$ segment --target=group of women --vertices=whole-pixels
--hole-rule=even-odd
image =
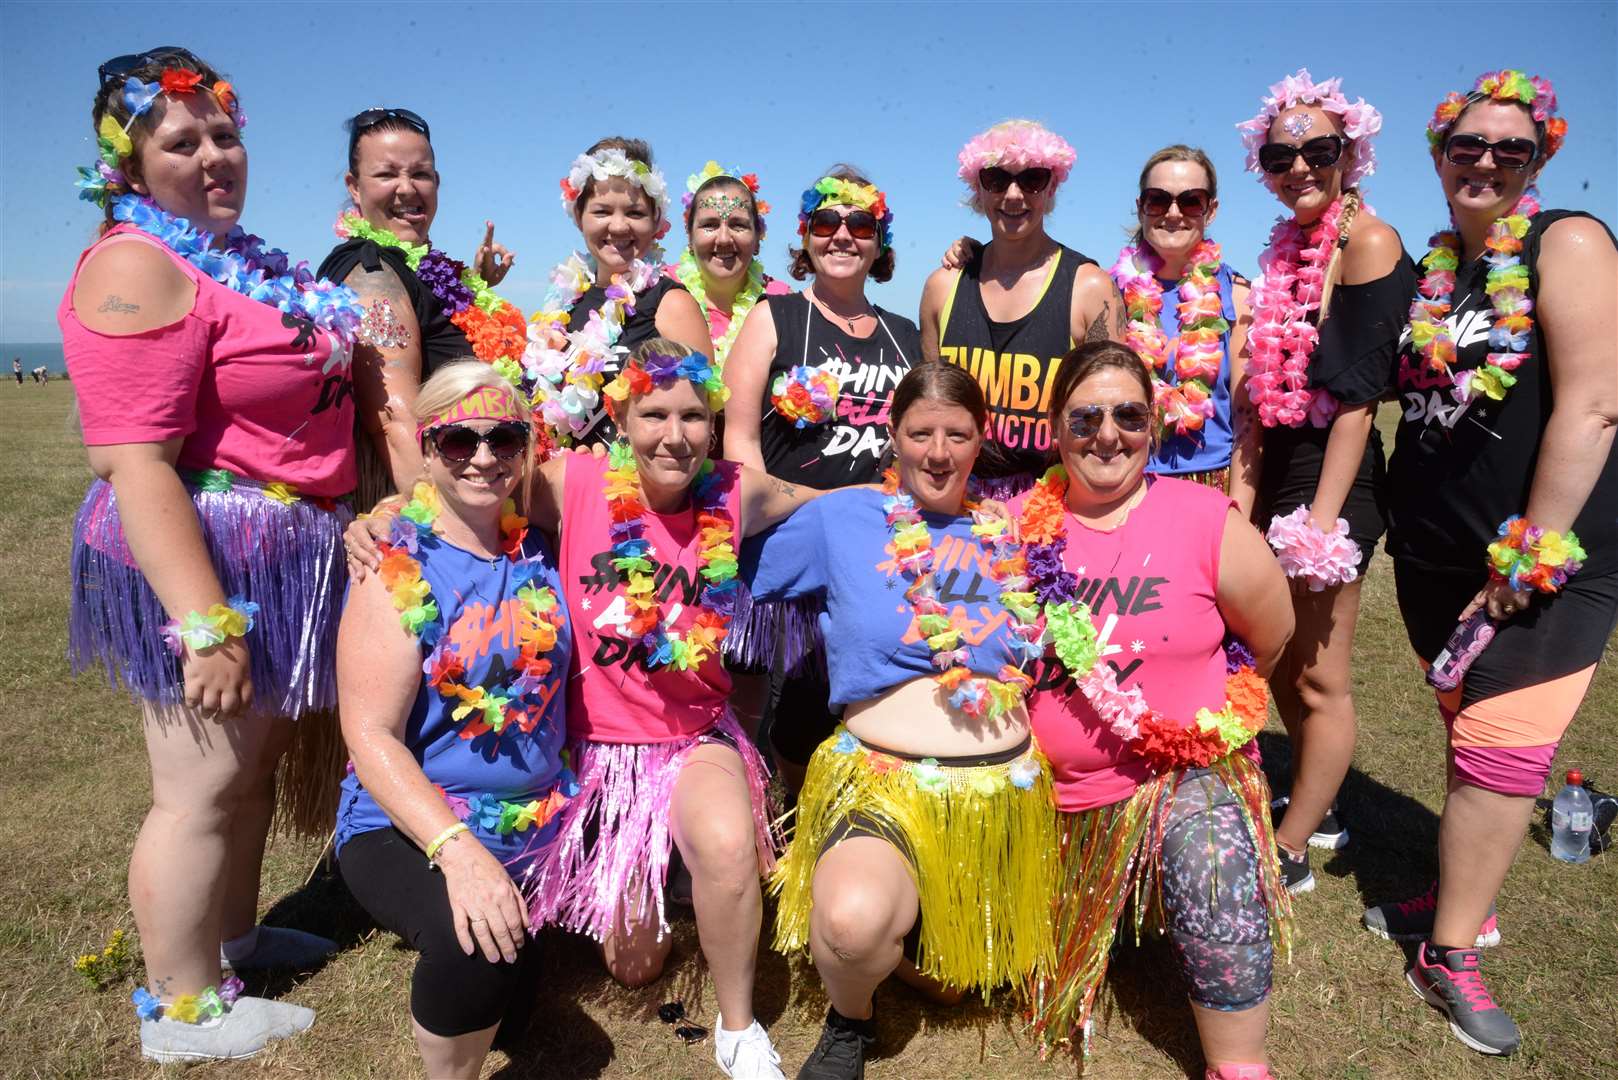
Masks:
[[[959,172],[992,235],[955,245],[924,287],[919,326],[866,298],[894,270],[893,214],[881,189],[840,164],[803,192],[790,264],[796,294],[758,263],[768,209],[754,175],[710,163],[687,180],[681,257],[661,263],[671,192],[641,140],[605,138],[572,161],[560,192],[585,249],[555,266],[543,308],[528,318],[494,291],[514,260],[488,229],[469,264],[432,245],[439,184],[428,122],[409,109],[370,109],[351,119],[341,240],[314,275],[239,228],[248,174],[236,90],[191,52],[170,48],[108,60],[92,108],[100,159],[79,181],[106,221],[76,270],[58,314],[95,479],[75,524],[71,647],[76,664],[100,663],[141,700],[154,792],[129,868],[148,979],[135,993],[143,1054],[158,1061],[245,1057],[312,1024],[309,1009],[244,995],[238,969],[318,964],[333,942],[256,923],[259,869],[284,749],[299,732],[282,802],[335,832],[340,872],[363,907],[420,952],[410,994],[412,1032],[429,1076],[476,1076],[490,1047],[512,1043],[533,1007],[535,930],[550,924],[593,937],[613,978],[637,986],[659,976],[670,948],[667,904],[687,889],[718,1006],[714,1058],[727,1077],[784,1076],[752,1003],[765,888],[777,896],[773,946],[812,957],[830,1001],[824,1030],[799,1077],[858,1078],[875,1033],[873,990],[893,973],[942,1003],[1011,986],[1045,1048],[1082,1047],[1120,922],[1160,925],[1174,940],[1210,1078],[1263,1078],[1271,965],[1289,943],[1291,897],[1313,887],[1307,847],[1348,842],[1333,803],[1355,745],[1348,667],[1361,580],[1385,529],[1409,637],[1424,665],[1479,611],[1496,638],[1438,704],[1451,736],[1437,884],[1425,896],[1368,910],[1368,929],[1421,943],[1406,979],[1473,1049],[1510,1054],[1519,1034],[1483,984],[1477,948],[1500,938],[1490,907],[1618,611],[1618,364],[1611,299],[1618,261],[1610,231],[1587,214],[1538,210],[1529,188],[1566,133],[1548,81],[1495,71],[1441,102],[1428,133],[1451,221],[1417,269],[1363,201],[1380,115],[1302,70],[1273,87],[1241,131],[1250,161],[1285,209],[1250,285],[1207,233],[1219,207],[1213,164],[1195,147],[1166,146],[1141,170],[1137,232],[1110,271],[1048,236],[1045,220],[1076,159],[1065,140],[1029,120],[995,125],[962,148]],[[1290,795],[1273,801],[1255,752],[1272,693],[1293,745]],[[320,730],[335,732],[337,708],[349,766],[323,812]],[[1391,467],[1371,421],[1388,397],[1402,405]],[[794,810],[779,822],[765,746]]]

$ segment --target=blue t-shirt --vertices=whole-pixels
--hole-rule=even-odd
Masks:
[[[437,537],[423,536],[416,556],[445,630],[436,643],[418,641],[425,672],[405,726],[404,741],[429,781],[440,789],[453,811],[516,877],[523,868],[524,859],[555,827],[534,824],[534,802],[543,803],[554,788],[569,783],[559,760],[565,734],[565,687],[573,640],[557,570],[538,529],[528,530],[518,559],[502,557],[492,562]],[[551,589],[556,599],[546,616],[556,623],[555,645],[537,655],[551,666],[543,676],[521,675],[513,670],[520,658],[521,588]],[[352,770],[344,777],[337,818],[337,850],[353,835],[393,825]],[[445,696],[427,680],[433,670],[452,672],[456,664],[465,669],[448,680],[468,688],[479,687],[510,700],[502,730],[485,729],[481,709],[458,720],[452,715],[462,699]]]
[[[1165,434],[1160,447],[1148,466],[1150,471],[1166,475],[1174,475],[1223,469],[1229,466],[1232,454],[1233,434],[1230,394],[1231,365],[1230,342],[1231,332],[1227,331],[1221,338],[1222,357],[1218,376],[1212,387],[1215,413],[1206,419],[1200,431],[1183,435]],[[1180,296],[1179,283],[1159,280],[1164,289],[1159,319],[1162,332],[1172,341],[1179,333],[1178,307]],[[1223,316],[1234,329],[1237,317],[1233,298],[1235,271],[1227,264],[1222,264],[1217,272]],[[1159,375],[1171,384],[1179,383],[1171,362],[1169,370]]]
[[[776,600],[812,595],[821,599],[820,627],[826,642],[832,704],[845,705],[871,699],[896,686],[919,677],[938,674],[929,647],[916,630],[914,613],[904,594],[911,580],[894,561],[882,493],[868,488],[838,490],[813,500],[776,528],[746,542],[741,563],[755,598]],[[997,678],[1003,665],[1015,663],[1009,641],[1009,614],[999,604],[1000,585],[989,575],[989,550],[971,531],[971,517],[923,513],[934,551],[934,577],[939,601],[948,608],[952,624],[963,631],[961,641],[972,671],[988,678]]]

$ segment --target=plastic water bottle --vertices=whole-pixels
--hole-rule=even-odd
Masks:
[[[1579,770],[1571,770],[1567,773],[1566,785],[1555,797],[1552,810],[1552,829],[1551,854],[1560,861],[1582,864],[1590,858],[1589,840],[1593,822],[1592,800],[1582,786],[1583,778]]]

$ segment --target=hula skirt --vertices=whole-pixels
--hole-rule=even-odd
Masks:
[[[993,764],[953,765],[932,759],[910,760],[865,745],[842,726],[814,752],[800,797],[793,838],[772,879],[771,891],[779,895],[774,947],[784,953],[807,951],[814,871],[824,848],[846,831],[851,820],[860,831],[890,839],[906,861],[918,892],[921,930],[916,966],[928,976],[954,987],[988,992],[1009,982],[1017,990],[1029,990],[1049,971],[1054,956],[1049,907],[1055,886],[1055,819],[1049,767],[1033,744],[1011,760]]]

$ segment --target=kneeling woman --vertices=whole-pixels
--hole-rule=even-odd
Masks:
[[[411,991],[412,1029],[429,1077],[475,1077],[509,1006],[516,1022],[530,1003],[535,949],[526,945],[527,913],[518,885],[562,800],[569,777],[559,761],[566,726],[564,684],[572,645],[554,561],[537,529],[528,528],[512,500],[523,499],[533,460],[530,414],[498,371],[470,359],[443,367],[422,386],[414,404],[426,475],[382,546],[381,575],[369,575],[351,588],[339,631],[337,662],[343,729],[355,769],[345,778],[336,832],[341,871],[352,893],[379,922],[420,950]]]
[[[822,600],[833,704],[848,706],[843,725],[813,753],[800,798],[795,835],[771,885],[780,895],[775,947],[786,953],[808,947],[832,1000],[824,1032],[799,1078],[850,1078],[862,1075],[864,1052],[874,1038],[872,992],[908,956],[923,975],[956,990],[1030,987],[1052,960],[1048,900],[1054,882],[1050,775],[1031,741],[1023,697],[1031,684],[1018,665],[1040,651],[1034,596],[1026,591],[1020,551],[1004,532],[1007,522],[975,515],[965,489],[984,436],[988,410],[978,383],[962,368],[932,363],[910,370],[893,393],[891,421],[897,466],[881,493],[867,487],[835,490],[795,516],[761,545],[753,594],[770,599],[815,595]]]
[[[1269,793],[1251,739],[1266,722],[1267,697],[1264,680],[1293,632],[1287,581],[1262,538],[1221,491],[1145,471],[1152,458],[1153,388],[1148,370],[1129,347],[1102,341],[1083,345],[1065,357],[1053,383],[1051,423],[1062,459],[1016,506],[1032,590],[1041,598],[1048,641],[1055,645],[1029,706],[1033,726],[1054,775],[1062,865],[1055,909],[1057,969],[1036,998],[1036,1024],[1046,1044],[1063,1044],[1086,1028],[1123,909],[1134,898],[1137,934],[1146,915],[1161,919],[1179,954],[1211,1080],[1268,1077],[1264,1048],[1273,947],[1286,941],[1288,898],[1279,875],[1268,818]]]

